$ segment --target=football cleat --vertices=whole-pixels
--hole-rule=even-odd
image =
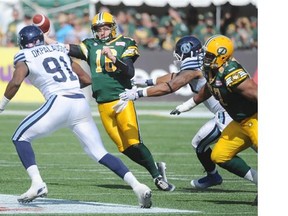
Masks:
[[[150,188],[144,184],[140,184],[134,188],[133,189],[134,192],[137,196],[139,204],[141,208],[150,208],[152,205],[151,196],[152,198],[152,193]]]
[[[166,163],[164,162],[156,162],[156,165],[159,172],[162,177],[163,177],[164,181],[169,182],[167,181],[166,172]]]
[[[31,202],[35,199],[39,197],[43,197],[47,196],[48,192],[48,190],[47,186],[45,182],[40,183],[42,184],[33,185],[33,183],[31,187],[30,187],[28,191],[23,194],[17,199],[19,203],[27,203]]]
[[[222,178],[217,171],[215,174],[206,174],[208,175],[204,177],[196,180],[192,180],[191,182],[191,186],[198,189],[205,189],[212,186],[219,185],[223,182]]]
[[[158,189],[165,191],[170,191],[168,192],[172,191],[170,192],[174,191],[175,187],[173,184],[171,184],[164,180],[165,179],[161,176],[157,177],[154,181],[154,182]]]

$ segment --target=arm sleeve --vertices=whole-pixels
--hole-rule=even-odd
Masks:
[[[115,64],[115,66],[121,70],[123,75],[124,75],[130,78],[131,80],[132,76],[133,78],[135,74],[135,70],[134,66],[133,61],[131,58],[125,58],[122,60],[121,60],[117,58]]]
[[[86,60],[86,58],[82,51],[81,50],[80,46],[78,45],[71,44],[69,45],[70,47],[68,55],[69,55],[69,56],[77,58],[82,60]]]

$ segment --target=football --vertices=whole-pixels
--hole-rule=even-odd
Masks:
[[[33,17],[33,24],[39,27],[43,32],[44,33],[48,32],[50,28],[50,21],[48,17],[42,14],[35,14]]]

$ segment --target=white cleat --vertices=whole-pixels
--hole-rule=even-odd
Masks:
[[[172,184],[168,182],[166,175],[166,163],[164,162],[157,162],[155,163],[159,172],[160,176],[155,179],[154,178],[154,182],[158,189],[164,191],[170,191],[170,192],[175,190],[175,186]]]
[[[48,190],[47,186],[45,182],[43,182],[41,183],[36,185],[32,185],[29,189],[28,191],[23,194],[17,199],[19,203],[27,203],[31,202],[35,199],[39,197],[43,197],[47,196],[48,192]]]
[[[141,208],[150,208],[152,205],[151,196],[152,198],[152,193],[150,188],[144,184],[140,184],[133,189],[133,190],[137,196],[139,204]]]

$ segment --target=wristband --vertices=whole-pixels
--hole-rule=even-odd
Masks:
[[[147,79],[145,83],[148,85],[146,86],[153,86],[154,84],[153,83],[153,79]]]
[[[142,97],[147,97],[147,88],[143,88],[145,89],[138,90],[137,93],[140,99],[141,96]]]
[[[147,97],[148,96],[147,93],[147,88],[146,88],[142,89],[142,91],[143,97]]]
[[[9,102],[10,100],[4,96],[3,96],[2,100],[0,102],[0,110],[4,110],[6,106]]]
[[[195,103],[193,96],[192,98],[187,101],[183,103],[183,105],[187,105],[188,106],[190,110],[196,106],[198,105]]]
[[[157,81],[157,78],[153,78],[151,79],[147,79],[145,83],[148,85],[146,86],[152,86],[156,85]]]

